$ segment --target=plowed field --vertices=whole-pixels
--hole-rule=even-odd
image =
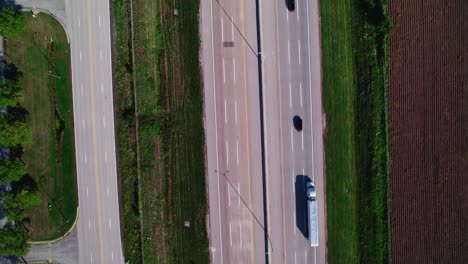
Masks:
[[[390,5],[393,23],[393,29],[390,40],[390,114],[392,135],[391,193],[391,217],[392,233],[391,246],[393,263],[468,263],[468,0],[393,0]]]

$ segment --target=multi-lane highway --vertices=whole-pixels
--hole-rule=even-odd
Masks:
[[[201,1],[202,56],[205,92],[205,123],[207,143],[207,164],[209,199],[209,228],[212,263],[326,263],[326,229],[323,161],[320,48],[320,26],[317,0],[309,1],[296,1],[296,10],[289,13],[283,0],[260,1],[260,27],[263,83],[260,87],[257,57],[257,27],[254,0],[231,1],[222,0],[218,1]],[[317,188],[319,209],[320,246],[312,249],[307,242],[307,231],[305,227],[305,196],[303,192],[306,179],[314,180]],[[263,110],[265,168],[262,168],[261,121],[260,106]],[[299,115],[303,121],[303,131],[295,131],[292,121],[294,115]],[[267,239],[264,235],[264,224],[268,224]],[[266,189],[262,185],[263,172],[266,177]],[[266,220],[262,209],[266,205]],[[263,97],[258,97],[261,86]],[[239,200],[238,192],[245,203]],[[264,191],[267,199],[263,199]]]
[[[82,1],[66,1],[67,24],[71,48],[75,136],[79,201],[79,217],[77,226],[79,246],[79,262],[88,264],[93,263],[123,263],[119,216],[119,207],[116,166],[112,85],[109,0],[84,0]]]

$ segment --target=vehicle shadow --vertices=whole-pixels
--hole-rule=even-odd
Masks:
[[[296,208],[296,225],[305,238],[308,238],[307,212],[306,186],[306,183],[311,181],[309,177],[305,175],[297,175],[295,179],[295,196],[296,204],[295,202]]]

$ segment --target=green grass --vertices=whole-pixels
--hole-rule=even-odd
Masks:
[[[146,263],[186,263],[191,260],[197,263],[207,263],[208,259],[206,229],[205,225],[206,205],[204,162],[204,142],[202,112],[202,95],[198,53],[199,46],[198,23],[198,1],[193,1],[182,5],[169,1],[153,1],[137,0],[133,2],[135,25],[134,49],[135,65],[132,61],[131,39],[129,21],[129,2],[125,0],[116,0],[114,4],[114,20],[116,25],[115,48],[117,50],[115,70],[116,85],[118,97],[119,167],[123,183],[124,227],[125,259],[131,263],[140,263],[143,258]],[[164,15],[161,10],[172,10],[175,3],[179,9],[180,16]],[[192,227],[188,230],[184,228],[184,221],[190,221]],[[135,103],[132,97],[135,90],[137,114],[135,116]],[[137,159],[137,142],[139,147]]]
[[[388,249],[388,225],[387,202],[388,174],[388,123],[386,105],[387,85],[385,75],[388,70],[386,45],[388,30],[388,18],[385,11],[385,4],[378,1],[356,0],[336,0],[321,2],[322,31],[323,83],[324,106],[327,122],[327,132],[325,142],[327,186],[328,250],[329,263],[387,263],[389,254]]]
[[[23,105],[29,113],[28,118],[28,123],[33,133],[33,140],[31,145],[25,146],[24,159],[27,165],[27,170],[37,184],[38,192],[42,200],[41,205],[30,210],[32,235],[32,240],[44,240],[53,239],[60,236],[70,229],[76,217],[77,207],[77,199],[75,173],[71,80],[70,67],[70,52],[65,33],[60,24],[50,16],[41,14],[35,19],[27,15],[25,29],[21,35],[8,38],[5,45],[6,60],[15,64],[23,74],[21,82],[25,90],[23,97]],[[54,114],[53,97],[53,87],[54,85],[58,112],[65,125],[62,136],[61,143],[57,149],[54,140],[57,120]],[[52,203],[52,210],[47,210],[48,202]],[[51,38],[53,42],[54,52],[51,51]]]

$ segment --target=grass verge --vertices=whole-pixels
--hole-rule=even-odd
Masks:
[[[206,207],[206,197],[204,164],[204,142],[202,112],[202,90],[198,54],[199,50],[198,21],[198,1],[181,4],[169,1],[133,0],[133,13],[132,15],[129,0],[116,0],[113,5],[115,62],[114,66],[118,113],[119,157],[119,166],[123,189],[125,259],[131,263],[208,263],[208,244],[205,225]],[[174,17],[172,12],[175,6],[179,6],[179,15]],[[131,14],[134,18],[134,32],[132,40]],[[185,221],[190,221],[190,228],[184,228]]]
[[[325,140],[327,187],[328,247],[329,263],[385,263],[389,262],[388,241],[387,190],[388,182],[388,122],[386,111],[387,82],[385,76],[388,71],[387,38],[389,23],[385,1],[354,0],[336,0],[321,2],[322,33],[323,83],[324,107],[327,119],[327,132]]]
[[[28,112],[28,123],[32,130],[33,141],[24,151],[23,159],[27,166],[27,172],[32,178],[33,189],[37,188],[38,194],[43,201],[40,206],[32,208],[28,214],[30,218],[31,239],[36,240],[47,240],[59,237],[70,229],[75,219],[78,205],[76,188],[73,127],[72,100],[70,65],[70,50],[64,30],[60,24],[52,17],[41,13],[36,19],[27,15],[25,28],[21,35],[9,37],[5,42],[5,48],[6,60],[16,65],[23,75],[20,80],[25,90],[23,96],[23,105]]]

